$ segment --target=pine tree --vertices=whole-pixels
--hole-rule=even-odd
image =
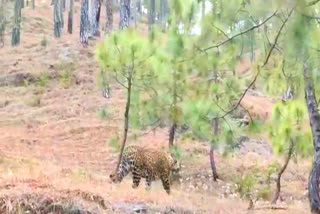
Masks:
[[[100,36],[100,32],[99,28],[100,24],[100,18],[101,4],[101,0],[92,0],[92,6],[91,23],[91,34],[94,36],[98,37]]]
[[[66,6],[66,0],[61,0],[62,13],[63,11],[64,13]]]
[[[125,28],[129,28],[130,16],[131,10],[130,12],[131,4],[131,0],[120,0],[120,18],[119,29],[121,30]]]
[[[148,11],[148,15],[149,23],[148,27],[149,31],[151,31],[153,23],[154,25],[155,23],[155,0],[150,0]]]
[[[147,40],[143,39],[143,37],[132,31],[125,30],[109,36],[102,45],[99,46],[97,52],[97,58],[102,70],[101,75],[105,77],[99,77],[118,83],[126,92],[126,101],[124,117],[124,126],[120,154],[115,171],[118,170],[122,157],[122,153],[126,143],[129,130],[129,121],[132,107],[132,103],[136,93],[140,89],[134,85],[139,84],[141,79],[145,76],[148,71],[149,62],[153,53]]]
[[[69,10],[68,15],[68,31],[71,35],[73,31],[73,12],[74,0],[70,0]]]
[[[17,0],[15,1],[14,12],[14,23],[12,33],[12,43],[11,41],[12,46],[16,46],[20,44],[20,34],[21,16],[21,11],[23,0]]]
[[[165,28],[166,26],[167,20],[168,18],[169,8],[168,4],[168,0],[161,0],[160,3],[160,12],[159,19],[160,17],[160,22]]]
[[[89,21],[88,10],[89,4],[88,0],[82,0],[81,5],[81,9],[80,26],[80,42],[85,45],[89,44],[88,43],[89,31]]]
[[[112,7],[113,1],[111,0],[106,0],[106,12],[107,16],[106,27],[106,34],[110,34],[112,32],[113,26],[113,13],[112,9],[113,5]]]
[[[1,0],[0,11],[0,47],[3,47],[4,45],[4,38],[6,27],[6,19],[5,4],[5,0]]]
[[[56,38],[60,38],[62,33],[63,25],[63,15],[62,11],[61,0],[53,0],[54,8],[54,34]]]

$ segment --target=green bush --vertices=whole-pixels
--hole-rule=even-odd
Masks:
[[[46,87],[50,79],[49,75],[46,73],[42,73],[39,79],[39,85],[42,87]]]
[[[112,118],[113,113],[112,109],[108,108],[102,108],[104,109],[100,109],[98,112],[99,118],[102,120],[104,120]]]
[[[272,195],[272,191],[270,187],[266,186],[267,187],[264,187],[258,190],[257,195],[257,199],[261,199],[269,201],[270,200],[271,200]]]
[[[240,195],[241,198],[250,199],[251,199],[253,194],[254,188],[257,183],[257,180],[255,175],[250,173],[250,174],[243,175],[240,177],[235,177],[235,182],[236,190]]]
[[[181,160],[182,156],[182,151],[178,146],[174,146],[174,147],[170,149],[171,154],[178,160]]]
[[[111,147],[114,151],[115,152],[120,152],[120,140],[119,136],[117,136],[115,137],[109,141],[109,147]]]
[[[48,44],[48,42],[45,36],[44,36],[42,40],[41,41],[41,45],[42,47],[46,47]]]

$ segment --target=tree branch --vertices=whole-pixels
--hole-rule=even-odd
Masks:
[[[224,113],[222,116],[216,118],[222,118],[226,117],[226,116],[234,111],[240,104],[247,92],[253,85],[256,81],[258,76],[259,76],[260,72],[260,68],[258,65],[258,71],[254,78],[249,85],[245,90],[235,106],[230,110]],[[216,119],[215,117],[214,119]]]
[[[229,37],[223,30],[216,26],[212,24],[213,27],[219,31],[228,39],[231,39]]]
[[[114,78],[116,81],[116,83],[117,81],[119,85],[120,84],[123,88],[128,89],[128,87],[124,85],[125,84],[121,82],[118,78],[117,71],[116,74],[114,77]]]
[[[307,4],[307,6],[312,6],[320,2],[320,0],[315,0]]]
[[[258,75],[259,77],[260,71],[260,66],[258,66],[258,71],[254,78],[247,88],[245,90],[235,106],[230,110],[223,114],[222,116],[216,118],[223,118],[234,111],[235,109],[239,107],[241,102],[248,91],[254,84],[256,82]],[[262,66],[263,67],[267,64],[274,49],[277,43],[281,33],[284,27],[292,13],[295,7],[293,7],[285,20],[281,26],[278,32],[272,47],[271,47],[265,60]],[[274,16],[276,12],[271,16],[270,15],[269,19],[273,16]]]
[[[268,62],[270,57],[273,50],[276,46],[278,40],[284,27],[291,15],[295,7],[293,7],[289,13],[287,17],[284,21],[279,30],[277,34],[274,42],[267,56],[263,65],[264,67]]]
[[[205,51],[209,50],[213,48],[217,48],[225,44],[226,43],[227,43],[238,37],[251,31],[257,28],[258,28],[263,25],[267,22],[273,17],[277,14],[277,9],[275,12],[259,24],[252,27],[231,37],[226,40],[223,41],[215,45],[208,47],[202,50]]]

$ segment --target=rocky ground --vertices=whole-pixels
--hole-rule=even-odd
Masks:
[[[243,198],[238,190],[242,178],[251,173],[255,175],[257,182],[257,189],[266,185],[266,177],[269,165],[282,159],[273,155],[270,144],[266,136],[253,136],[241,143],[235,151],[227,155],[216,150],[217,169],[221,179],[217,182],[213,182],[208,158],[209,144],[180,138],[176,142],[182,152],[182,168],[181,175],[174,183],[170,197],[163,191],[160,181],[153,184],[151,191],[145,191],[143,181],[139,189],[132,189],[129,176],[120,184],[110,184],[108,176],[115,166],[117,153],[108,143],[121,132],[124,97],[123,91],[116,85],[112,87],[112,98],[108,100],[103,97],[97,83],[99,69],[94,57],[95,46],[100,40],[90,41],[89,48],[82,47],[79,43],[79,22],[80,10],[77,2],[75,13],[75,33],[69,36],[65,31],[61,39],[54,39],[53,34],[52,8],[47,1],[36,1],[36,10],[26,7],[23,11],[21,45],[16,48],[10,48],[10,35],[6,35],[4,48],[0,49],[0,207],[1,213],[60,213],[131,213],[135,212],[160,213],[294,213],[309,213],[306,189],[311,160],[300,160],[296,163],[292,161],[283,177],[283,187],[280,202],[273,210],[269,203],[274,184],[274,175],[270,175],[270,185],[262,198],[255,202],[255,209],[248,211],[249,201]],[[274,101],[264,96],[253,92],[244,98],[242,105],[249,109],[253,117],[265,120],[269,119]],[[164,129],[140,132],[138,138],[131,132],[129,142],[156,148],[167,148],[168,130]],[[109,113],[103,119],[100,114],[103,109]],[[117,26],[118,19],[116,15],[113,23]],[[241,65],[239,69],[248,70]],[[146,31],[142,26],[140,31]],[[258,190],[253,194],[258,195]]]

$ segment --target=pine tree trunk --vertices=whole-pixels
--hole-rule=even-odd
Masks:
[[[24,0],[21,0],[21,8],[24,8]]]
[[[63,13],[65,9],[63,8],[65,8],[64,3],[65,5],[65,0],[60,0],[60,5],[61,9],[60,7],[60,13],[61,27],[62,28],[61,31],[61,33],[64,27],[64,13]]]
[[[99,37],[100,35],[99,27],[100,23],[100,18],[101,4],[101,0],[92,0],[92,6],[91,23],[91,32],[92,36],[94,36]]]
[[[305,97],[309,115],[309,119],[313,137],[314,155],[314,162],[312,171],[310,177],[308,187],[309,195],[309,199],[312,213],[320,213],[320,204],[319,189],[320,167],[320,115],[318,110],[318,106],[316,100],[315,92],[312,78],[311,77],[311,73],[309,69],[307,64],[304,64],[304,77],[305,93]]]
[[[132,78],[132,72],[134,71],[130,71],[127,84],[127,95],[126,106],[124,116],[125,119],[124,124],[124,128],[122,144],[121,145],[119,157],[115,171],[115,174],[118,170],[122,159],[123,154],[123,150],[124,150],[127,139],[128,132],[129,128],[129,117],[131,98]]]
[[[89,5],[88,4],[88,0],[82,0],[81,10],[80,25],[80,42],[85,45],[89,44],[88,43],[89,31],[89,22],[88,9]]]
[[[212,169],[213,179],[215,182],[219,178],[216,168],[214,157],[214,145],[211,143],[209,155],[211,168]],[[219,134],[219,119],[216,118],[214,121],[214,131],[213,129],[214,135],[218,136]]]
[[[1,0],[0,9],[0,47],[3,47],[4,45],[4,39],[6,23],[5,5],[5,0]]]
[[[170,129],[169,134],[169,149],[173,148],[174,144],[175,135],[176,127],[177,127],[176,123],[173,123],[173,124]]]
[[[166,26],[168,18],[168,10],[169,12],[168,4],[168,0],[161,0],[160,3],[160,14],[159,16],[160,22],[163,28],[166,28]]]
[[[11,41],[12,46],[16,46],[20,44],[20,33],[21,15],[21,9],[23,0],[17,0],[15,1],[14,12],[14,24],[12,32],[12,43]]]
[[[151,31],[152,27],[152,26],[155,22],[155,0],[150,0],[150,4],[149,4],[150,6],[148,11],[149,15],[148,13],[149,21],[148,30]]]
[[[35,9],[35,0],[32,0],[32,9]]]
[[[113,28],[113,13],[112,9],[113,5],[113,0],[106,0],[106,12],[107,16],[106,29],[106,33],[107,35],[111,33]]]
[[[172,79],[173,77],[172,93],[173,101],[171,110],[172,112],[171,118],[172,120],[172,126],[170,127],[169,136],[169,149],[173,148],[174,145],[175,133],[177,126],[177,119],[178,115],[177,108],[177,82],[178,78],[177,75],[177,71],[175,70],[174,69]]]
[[[119,29],[121,30],[125,28],[127,28],[129,27],[130,15],[130,9],[131,1],[129,0],[120,0],[120,18]]]
[[[141,0],[136,0],[136,9],[137,11],[141,16],[142,12]]]
[[[56,38],[60,38],[62,33],[63,25],[63,16],[62,11],[61,0],[53,0],[54,8],[54,34]]]
[[[203,21],[205,16],[205,12],[206,4],[205,6],[206,1],[204,0],[202,0],[201,4],[202,2],[202,19]]]
[[[73,9],[74,1],[72,0],[70,0],[70,6],[68,14],[68,33],[71,34],[72,34],[73,30]]]
[[[137,11],[136,2],[136,0],[132,0],[131,4],[130,15],[131,13],[130,22],[129,24],[132,26],[133,24],[136,28]]]
[[[287,157],[285,163],[279,172],[277,176],[276,187],[276,191],[274,196],[272,200],[272,204],[275,204],[277,201],[279,197],[281,189],[281,177],[284,172],[286,169],[292,156],[293,151],[294,147],[294,143],[293,140],[290,140],[290,145]]]
[[[62,5],[61,3],[62,9],[63,13],[64,12],[66,8],[66,0],[62,0]]]

